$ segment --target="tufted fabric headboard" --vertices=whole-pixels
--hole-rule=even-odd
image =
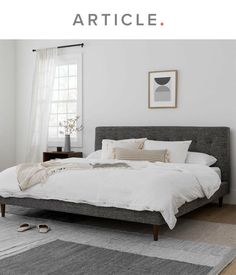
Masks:
[[[222,181],[230,182],[230,128],[226,127],[205,127],[171,126],[113,126],[111,127],[97,127],[95,135],[95,150],[101,149],[103,139],[113,139],[115,140],[133,138],[143,138],[145,137],[151,140],[170,141],[192,140],[192,142],[189,150],[191,151],[207,153],[216,157],[218,161],[215,165],[221,169],[222,177]]]

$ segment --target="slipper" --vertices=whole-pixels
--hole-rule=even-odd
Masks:
[[[37,226],[39,233],[47,233],[50,229],[48,225],[46,224],[40,224]]]
[[[17,230],[19,232],[24,232],[31,229],[35,227],[34,225],[31,225],[27,223],[23,223],[25,224],[21,224]]]

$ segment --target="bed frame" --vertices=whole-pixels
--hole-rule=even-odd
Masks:
[[[230,173],[230,129],[226,127],[195,127],[157,126],[131,127],[127,126],[123,127],[120,126],[116,127],[97,127],[95,138],[95,150],[101,149],[103,139],[116,139],[141,138],[146,137],[152,140],[163,140],[167,141],[182,140],[192,140],[190,151],[201,152],[208,153],[216,157],[218,161],[215,165],[221,169],[222,181],[220,189],[209,199],[204,198],[195,200],[189,203],[185,203],[179,210],[177,217],[179,217],[204,205],[216,200],[219,200],[219,207],[223,206],[223,196],[229,193]],[[26,198],[16,198],[14,197],[4,198],[0,196],[1,212],[2,217],[5,217],[5,204],[13,205],[65,212],[91,216],[143,223],[153,225],[153,237],[156,242],[158,239],[158,225],[166,224],[164,220],[159,212],[143,211],[137,211],[111,207],[100,207],[87,204],[67,202],[64,201]]]

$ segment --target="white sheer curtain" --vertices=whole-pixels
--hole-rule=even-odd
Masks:
[[[36,52],[36,60],[32,93],[31,108],[29,125],[28,130],[28,136],[26,162],[37,162],[42,161],[42,157],[43,151],[47,151],[48,129],[49,117],[51,100],[52,96],[53,86],[55,74],[57,55],[57,49],[55,48],[41,50]]]

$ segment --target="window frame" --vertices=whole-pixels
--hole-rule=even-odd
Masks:
[[[83,66],[82,54],[80,53],[76,53],[74,54],[64,54],[58,55],[56,66],[64,65],[77,64],[77,114],[79,114],[78,126],[82,125],[83,117],[83,93],[82,89],[83,85],[82,81],[83,79],[83,74],[82,76],[83,71],[82,64]],[[49,135],[49,130],[48,133],[48,147],[55,147],[59,146],[64,147],[64,143],[65,139],[64,137],[50,138]],[[71,147],[78,148],[82,147],[83,145],[83,138],[82,131],[78,132],[77,133],[76,138],[71,137]],[[49,118],[50,120],[51,111],[50,109]],[[49,129],[49,122],[48,124],[48,131]],[[52,100],[51,98],[51,103],[49,104],[52,104]],[[55,77],[56,79],[56,74]],[[52,93],[53,95],[53,90]]]

